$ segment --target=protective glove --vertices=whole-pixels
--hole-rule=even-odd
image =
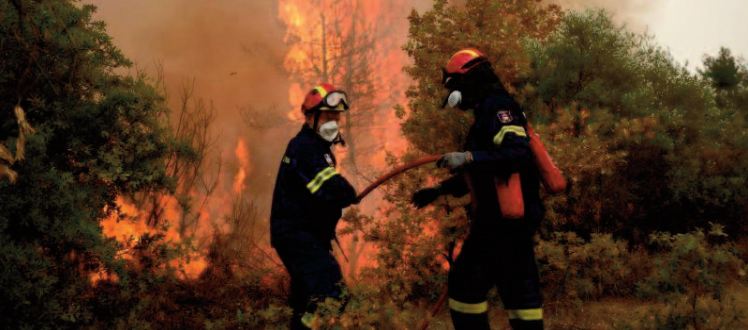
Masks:
[[[424,207],[431,203],[442,194],[441,190],[439,186],[436,187],[426,188],[416,191],[412,196],[411,203],[419,209]]]
[[[453,171],[462,167],[471,162],[472,162],[472,154],[469,152],[451,152],[443,155],[437,162],[437,166],[443,168],[448,168]]]

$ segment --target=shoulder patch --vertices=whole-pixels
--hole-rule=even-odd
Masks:
[[[329,166],[334,167],[335,165],[331,156],[327,152],[326,154],[325,152],[324,157]]]
[[[507,124],[513,121],[513,118],[510,111],[508,110],[501,110],[497,112],[497,117],[499,121],[503,124]]]

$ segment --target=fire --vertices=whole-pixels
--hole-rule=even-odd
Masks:
[[[305,93],[299,83],[292,83],[289,89],[289,102],[292,106],[292,108],[287,114],[287,118],[292,121],[300,121],[302,116],[301,115],[301,111],[299,110],[305,96]]]
[[[288,2],[281,4],[280,9],[283,13],[281,16],[287,18],[287,23],[292,26],[297,27],[301,27],[304,23],[304,17],[302,16],[298,6],[295,3]]]
[[[241,138],[237,139],[237,144],[234,153],[239,163],[239,168],[234,178],[233,191],[238,194],[242,192],[246,187],[246,183],[245,183],[248,173],[250,164],[249,155],[246,145],[245,141]]]
[[[265,133],[250,132],[246,137],[238,134],[246,127],[235,109],[250,104],[258,109],[263,109],[287,98],[285,91],[286,77],[275,67],[285,58],[276,56],[285,48],[276,18],[267,16],[264,9],[275,9],[286,13],[291,25],[301,27],[307,25],[309,17],[306,13],[312,5],[303,1],[289,6],[262,4],[256,1],[210,3],[194,2],[187,6],[178,2],[159,3],[143,2],[135,9],[116,2],[93,0],[100,7],[96,17],[108,23],[108,32],[118,40],[117,44],[130,59],[155,77],[163,74],[168,105],[173,111],[181,108],[182,81],[192,80],[194,90],[190,90],[192,107],[204,106],[214,112],[214,120],[203,134],[209,135],[203,163],[192,172],[189,165],[170,166],[167,170],[179,169],[176,179],[178,200],[168,195],[156,196],[164,210],[158,217],[160,222],[167,222],[165,229],[148,222],[149,205],[141,206],[121,195],[116,202],[128,217],[118,219],[115,214],[101,221],[103,235],[115,239],[125,247],[118,253],[130,263],[134,258],[125,243],[134,244],[146,234],[163,233],[166,241],[180,244],[189,241],[196,250],[176,261],[184,278],[195,278],[207,267],[212,267],[206,260],[215,237],[233,232],[236,225],[228,221],[240,194],[243,202],[258,202],[258,222],[266,221],[265,200],[272,190],[264,188],[272,174],[266,174],[262,158],[252,153],[265,137]],[[176,22],[168,14],[171,7],[182,10],[185,18]],[[123,18],[122,12],[145,14],[137,22]],[[298,50],[289,62],[305,62],[305,54]],[[111,274],[92,275],[92,281],[110,278]],[[154,58],[162,59],[154,72],[149,72]],[[296,105],[288,118],[301,119]],[[264,143],[263,152],[281,147]],[[149,31],[159,31],[145,36],[140,33],[146,26]],[[212,24],[193,24],[194,17]],[[267,246],[262,237],[251,243]],[[195,38],[180,38],[188,34]],[[221,49],[220,54],[210,50]]]
[[[119,207],[121,215],[114,213],[102,221],[102,231],[105,236],[114,238],[121,243],[125,243],[133,239],[136,240],[146,234],[159,232],[164,235],[166,240],[175,241],[180,240],[180,236],[176,229],[176,226],[168,225],[166,230],[162,230],[150,227],[147,223],[145,214],[139,210],[137,206],[131,203],[121,196],[116,198],[116,205]],[[179,213],[176,199],[170,196],[162,196],[164,211],[164,217],[168,219],[176,219]]]
[[[163,234],[166,241],[174,243],[180,242],[182,238],[178,231],[175,223],[168,223],[165,229],[148,226],[146,216],[136,205],[119,196],[116,200],[120,215],[115,212],[101,222],[103,236],[115,238],[122,246],[130,246],[146,234]],[[189,260],[178,259],[170,261],[170,266],[180,269],[183,278],[195,278],[200,275],[207,266],[207,262],[204,257],[199,256],[190,256]],[[170,196],[163,196],[164,200],[165,218],[175,222],[179,213],[177,209],[176,199]],[[111,274],[104,270],[89,275],[92,283],[105,279],[114,281],[118,280],[115,274]],[[133,261],[133,256],[127,252],[121,255],[126,260]]]
[[[116,198],[116,203],[125,217],[132,217],[136,219],[135,221],[125,218],[120,221],[120,217],[114,213],[107,218],[102,222],[103,234],[108,237],[112,237],[122,243],[126,242],[131,238],[141,236],[149,231],[147,224],[143,221],[137,221],[137,219],[139,212],[136,206],[126,201],[120,196]]]
[[[122,196],[117,197],[116,202],[119,212],[114,212],[101,222],[103,235],[115,239],[124,247],[122,257],[137,266],[137,259],[131,253],[131,248],[142,237],[147,234],[162,234],[166,244],[180,244],[186,239],[191,239],[197,248],[197,252],[170,261],[169,266],[174,267],[183,279],[194,279],[201,275],[208,266],[207,256],[208,248],[215,233],[227,233],[235,229],[223,219],[232,215],[237,195],[241,196],[247,187],[247,182],[251,169],[251,160],[248,146],[245,139],[239,137],[232,153],[222,153],[222,163],[237,164],[237,170],[232,173],[218,174],[216,185],[217,189],[211,189],[209,196],[194,190],[190,191],[190,196],[193,200],[194,215],[186,215],[196,217],[196,222],[185,228],[183,210],[175,196],[163,194],[155,197],[163,211],[158,218],[166,224],[149,225],[147,212]],[[116,276],[103,271],[89,275],[93,284],[103,279],[116,280]]]

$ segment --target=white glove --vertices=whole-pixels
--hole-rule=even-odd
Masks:
[[[443,168],[448,168],[452,171],[460,168],[473,161],[472,154],[469,152],[451,152],[443,155],[437,162],[437,166]]]

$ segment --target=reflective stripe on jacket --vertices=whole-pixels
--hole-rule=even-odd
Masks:
[[[292,235],[299,230],[313,234],[316,237],[327,242],[334,237],[335,227],[342,214],[342,209],[353,203],[356,197],[356,192],[346,179],[336,171],[336,160],[331,150],[331,143],[323,139],[305,124],[299,133],[290,141],[282,158],[274,189],[272,206],[270,218],[271,226],[271,243],[275,244],[279,237],[286,235]]]

